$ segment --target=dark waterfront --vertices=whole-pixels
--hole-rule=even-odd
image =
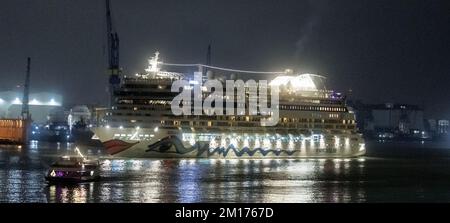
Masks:
[[[137,159],[133,160],[109,159],[102,159],[101,173],[102,179],[98,182],[69,185],[48,185],[44,179],[45,171],[58,154],[73,154],[74,144],[52,144],[33,142],[28,149],[15,146],[2,146],[0,150],[0,202],[450,202],[450,160],[447,151],[427,148],[411,149],[413,157],[395,157],[395,148],[376,153],[369,151],[369,156],[351,159],[311,159],[289,160],[244,160],[190,159]],[[83,148],[91,156],[102,156],[101,150]],[[434,156],[424,156],[423,150]]]

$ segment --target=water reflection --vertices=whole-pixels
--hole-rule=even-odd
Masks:
[[[5,173],[1,175],[0,188],[0,193],[5,195],[6,201],[11,202],[43,202],[42,196],[35,196],[41,194],[41,190],[40,183],[42,175],[33,172],[22,170],[12,170]]]
[[[241,160],[199,159],[188,159],[184,160],[105,160],[102,164],[102,181],[69,186],[59,185],[52,185],[47,187],[48,194],[47,196],[48,202],[188,202],[328,202],[365,201],[365,196],[363,188],[354,188],[355,181],[350,182],[340,179],[340,174],[361,174],[358,168],[366,160],[335,160],[331,159],[289,160],[265,160],[245,159]]]
[[[449,166],[446,160],[432,163],[421,161],[384,160],[369,158],[341,159],[241,159],[152,159],[103,159],[101,166],[101,180],[97,182],[69,185],[48,185],[44,180],[44,173],[55,157],[46,155],[60,150],[62,154],[73,147],[63,144],[46,147],[38,142],[37,147],[29,148],[9,148],[0,150],[0,202],[117,202],[285,202],[347,202],[388,201],[400,197],[404,200],[425,199],[433,199],[450,200],[447,189],[450,185]],[[430,178],[425,175],[427,171],[437,177]],[[441,179],[439,183],[435,182],[436,178]],[[398,191],[404,192],[399,196]]]

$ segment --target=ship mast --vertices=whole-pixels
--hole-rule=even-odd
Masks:
[[[110,107],[113,103],[113,95],[115,90],[119,87],[120,81],[120,75],[121,71],[119,65],[119,38],[117,32],[115,32],[113,27],[112,20],[110,5],[110,0],[105,0],[106,6],[106,17],[107,33],[108,55],[108,71],[109,79]]]
[[[206,65],[211,66],[211,44],[209,44],[207,49],[206,60]],[[202,79],[203,77],[203,83],[207,81],[208,77],[207,75],[208,71],[208,68],[207,67],[203,67],[203,74]]]

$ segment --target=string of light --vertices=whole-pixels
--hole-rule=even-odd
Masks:
[[[168,66],[174,66],[193,67],[195,66],[200,67],[205,67],[207,68],[220,70],[234,72],[244,73],[263,74],[282,74],[287,73],[283,71],[275,72],[256,71],[244,70],[242,70],[226,68],[219,67],[201,64],[181,64],[165,63],[161,62],[160,64]]]

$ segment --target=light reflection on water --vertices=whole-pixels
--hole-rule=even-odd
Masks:
[[[0,202],[127,202],[344,202],[387,201],[450,201],[450,195],[447,191],[450,185],[450,169],[447,160],[428,162],[426,161],[364,158],[344,159],[234,159],[230,160],[212,159],[108,159],[102,160],[100,181],[73,185],[48,185],[43,178],[48,165],[55,159],[54,153],[65,154],[74,147],[61,142],[59,146],[35,144],[30,148],[6,148],[0,150]],[[90,148],[92,154],[97,154],[97,150]]]

